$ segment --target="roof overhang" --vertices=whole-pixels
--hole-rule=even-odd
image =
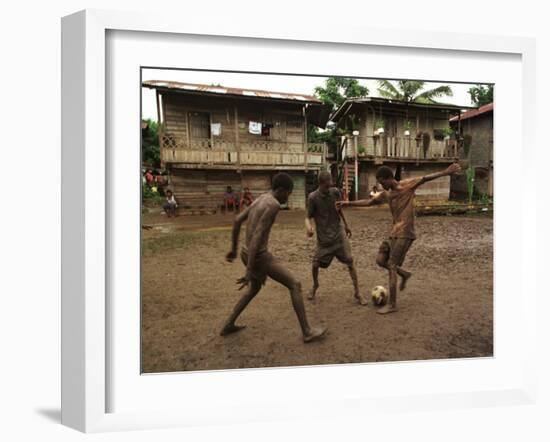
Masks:
[[[221,98],[225,97],[250,101],[255,101],[264,100],[282,102],[295,104],[301,106],[308,104],[313,104],[322,105],[321,101],[311,95],[260,90],[196,84],[156,80],[148,80],[142,82],[142,86],[147,88],[159,90],[165,92],[178,93],[190,95]]]
[[[343,118],[356,106],[371,105],[382,106],[397,109],[421,109],[445,111],[455,113],[459,113],[465,109],[472,109],[471,107],[459,106],[450,104],[436,103],[431,104],[427,103],[408,102],[377,97],[362,97],[347,99],[330,117],[330,121],[338,122]]]
[[[465,120],[489,113],[489,112],[493,112],[494,108],[494,103],[490,103],[479,108],[470,110],[460,114],[460,119],[459,116],[458,115],[450,118],[449,122],[456,122],[460,120],[462,121]]]

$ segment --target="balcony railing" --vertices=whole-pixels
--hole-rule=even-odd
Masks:
[[[359,155],[385,158],[420,159],[452,159],[458,157],[458,143],[454,140],[439,140],[431,139],[429,145],[425,148],[421,139],[418,140],[413,137],[381,136],[359,136],[357,142]],[[345,156],[351,157],[354,156],[354,140],[350,137],[344,151]]]
[[[318,167],[324,164],[326,155],[326,145],[322,143],[307,143],[307,155],[303,143],[292,143],[269,140],[255,141],[242,140],[239,144],[239,151],[234,142],[216,138],[208,139],[193,139],[189,140],[169,134],[164,134],[160,136],[161,146],[161,162],[168,163],[211,164],[237,166],[289,166],[297,168],[307,166]]]

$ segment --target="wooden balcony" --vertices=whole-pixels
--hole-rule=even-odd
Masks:
[[[275,141],[244,141],[239,143],[238,150],[235,143],[215,138],[205,139],[186,140],[165,134],[161,136],[161,162],[183,168],[201,168],[206,167],[224,169],[277,169],[302,170],[310,168],[315,169],[321,168],[325,162],[326,150],[326,145],[322,143],[307,143],[307,152],[303,143],[291,143]]]
[[[414,161],[432,161],[436,160],[445,161],[451,161],[459,156],[458,143],[454,140],[439,140],[431,139],[426,150],[422,144],[422,140],[418,141],[413,137],[371,136],[359,136],[357,142],[358,149],[360,157],[380,159],[394,159]],[[349,139],[348,144],[345,148],[345,156],[350,157],[354,157],[353,139]]]

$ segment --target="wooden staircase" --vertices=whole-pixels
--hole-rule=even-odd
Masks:
[[[349,201],[350,195],[354,190],[355,180],[356,178],[355,173],[355,169],[354,164],[347,161],[343,162],[343,172],[344,176],[342,188],[343,190],[343,196],[345,201]]]
[[[343,138],[340,145],[337,165],[338,173],[338,179],[337,184],[340,189],[342,189],[343,194],[343,198],[346,202],[350,200],[350,196],[354,190],[356,176],[355,173],[354,158],[346,156],[346,146],[347,140]]]

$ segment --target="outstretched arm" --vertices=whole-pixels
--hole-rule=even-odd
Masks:
[[[226,256],[226,260],[230,262],[234,260],[237,255],[238,243],[240,231],[242,224],[248,217],[250,206],[236,217],[233,224],[232,233],[232,247],[230,251]]]
[[[415,185],[415,188],[425,183],[445,176],[449,176],[461,172],[461,167],[459,163],[453,163],[443,171],[437,172],[423,176]]]
[[[366,207],[375,205],[385,201],[385,192],[381,192],[373,198],[361,200],[351,201],[338,201],[336,204],[337,209],[341,210],[342,208],[351,206],[358,207]]]

